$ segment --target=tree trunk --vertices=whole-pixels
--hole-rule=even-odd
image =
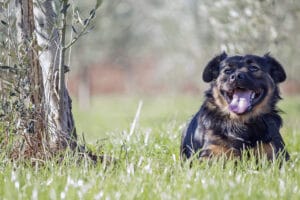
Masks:
[[[26,73],[27,79],[29,83],[29,96],[26,98],[29,99],[31,105],[35,105],[32,110],[27,104],[27,109],[28,111],[27,116],[20,119],[26,128],[26,132],[24,134],[25,139],[27,143],[20,151],[24,151],[22,156],[29,156],[33,154],[36,156],[36,152],[40,152],[45,147],[43,142],[43,138],[45,138],[45,134],[46,126],[44,119],[45,115],[44,108],[44,100],[43,96],[44,92],[43,81],[42,73],[36,49],[38,49],[37,42],[33,36],[34,29],[33,8],[33,2],[25,0],[23,1],[16,1],[17,15],[17,37],[20,48],[26,52],[23,56],[20,63],[23,69],[26,69]],[[20,152],[15,151],[15,156],[13,153],[13,157],[20,157]]]
[[[39,52],[39,60],[42,68],[44,81],[46,113],[50,143],[52,148],[63,148],[69,145],[73,146],[75,144],[76,134],[72,111],[71,99],[64,83],[64,74],[59,66],[64,67],[64,39],[64,35],[59,35],[64,33],[59,31],[57,26],[61,26],[60,19],[58,19],[59,14],[54,12],[54,10],[60,10],[60,8],[53,8],[54,4],[54,0],[47,0],[41,3],[37,0],[34,0],[35,4],[34,10],[37,39],[38,44],[43,50]]]
[[[54,8],[55,5],[59,6],[62,4],[51,0],[39,1],[41,0],[17,0],[16,5],[18,18],[17,22],[18,38],[28,47],[28,58],[31,69],[31,82],[33,94],[32,101],[34,105],[40,105],[42,119],[35,119],[35,123],[39,126],[34,126],[34,132],[43,132],[44,136],[43,140],[47,143],[47,147],[50,147],[50,151],[54,151],[64,149],[68,146],[74,147],[76,144],[76,132],[72,112],[71,99],[64,83],[64,31],[61,31],[61,17],[63,14],[54,12],[61,8]]]

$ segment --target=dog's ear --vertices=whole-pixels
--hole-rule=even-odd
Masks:
[[[268,53],[264,55],[264,57],[267,61],[270,67],[270,72],[269,72],[275,83],[280,83],[286,80],[286,74],[284,69],[280,63],[274,58],[269,55],[269,53]]]
[[[202,77],[205,82],[210,82],[218,77],[219,73],[219,68],[220,62],[226,58],[227,56],[227,55],[224,51],[223,53],[215,57],[209,61],[205,68],[203,72]]]

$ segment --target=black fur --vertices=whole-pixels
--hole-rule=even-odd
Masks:
[[[204,81],[206,82],[210,82],[218,77],[219,71],[219,63],[224,60],[227,56],[227,55],[224,51],[222,54],[217,56],[210,61],[207,65],[205,69],[204,68],[203,76],[202,76]]]
[[[277,101],[281,99],[277,84],[284,81],[286,77],[284,70],[280,63],[270,56],[266,55],[262,57],[252,55],[228,57],[225,52],[210,61],[204,70],[202,79],[206,82],[211,82],[211,88],[205,94],[205,100],[199,111],[196,113],[188,124],[186,130],[183,132],[180,151],[182,159],[190,159],[196,152],[200,158],[205,158],[215,156],[216,150],[225,152],[233,149],[235,156],[240,156],[245,149],[253,149],[258,148],[258,143],[265,144],[271,144],[274,149],[275,158],[282,153],[285,155],[285,159],[289,160],[289,154],[285,149],[285,145],[281,136],[279,130],[282,125],[282,120],[279,114],[280,112],[276,107]],[[272,77],[273,81],[266,79],[258,80],[268,85],[267,91],[274,91],[268,95],[269,101],[267,102],[268,110],[264,112],[257,111],[258,114],[253,114],[254,111],[237,116],[233,119],[230,113],[225,112],[216,102],[216,98],[213,93],[213,89],[217,86],[216,82],[223,78],[220,74],[223,64],[237,59],[245,60],[244,65],[250,59],[258,65],[263,72],[257,77],[253,78],[254,76],[250,74],[246,74],[253,83],[262,76],[266,76],[267,72]],[[246,116],[248,116],[245,121],[241,119]],[[272,155],[268,155],[273,160]],[[269,154],[266,149],[266,154]]]

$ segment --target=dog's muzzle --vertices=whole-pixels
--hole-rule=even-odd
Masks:
[[[242,88],[236,88],[230,91],[226,91],[222,92],[229,106],[230,111],[231,111],[237,114],[243,114],[247,112],[252,110],[253,107],[262,99],[264,94],[263,89],[253,90]]]

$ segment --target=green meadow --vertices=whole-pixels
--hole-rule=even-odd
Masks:
[[[79,155],[75,152],[66,151],[62,162],[58,163],[54,160],[44,161],[39,165],[33,166],[25,162],[11,162],[5,153],[1,151],[0,172],[0,199],[54,199],[155,199],[229,199],[300,199],[300,138],[300,97],[287,97],[278,104],[283,111],[282,115],[284,122],[281,132],[291,155],[291,161],[284,163],[280,169],[277,163],[269,163],[262,159],[258,165],[254,159],[244,160],[236,164],[230,161],[225,163],[221,160],[205,163],[195,164],[191,167],[186,163],[181,163],[179,156],[179,151],[181,131],[186,121],[197,111],[202,101],[201,96],[188,96],[166,95],[158,97],[130,96],[107,96],[94,98],[87,110],[79,109],[78,103],[74,101],[74,115],[76,123],[79,141],[86,144],[96,155],[104,153],[115,159],[114,164],[94,163],[87,158],[78,159]]]

